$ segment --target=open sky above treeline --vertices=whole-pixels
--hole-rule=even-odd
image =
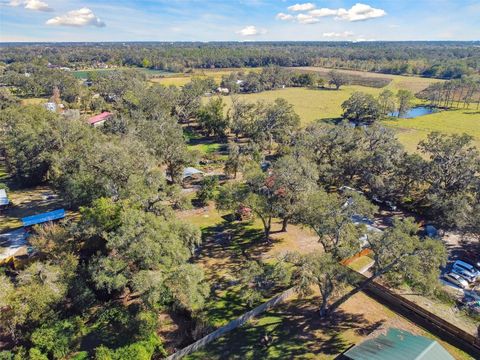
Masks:
[[[188,41],[294,41],[298,40],[317,41],[426,40],[480,40],[480,0],[314,0],[307,2],[291,0],[108,0],[101,1],[86,0],[0,0],[0,42],[39,41]]]

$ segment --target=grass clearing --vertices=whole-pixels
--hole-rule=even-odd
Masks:
[[[409,90],[416,94],[427,87],[434,82],[439,82],[444,81],[439,79],[426,78],[415,76],[411,76],[395,75],[361,71],[353,70],[335,69],[335,70],[348,76],[351,76],[355,78],[376,79],[387,79],[391,81],[387,88],[394,90],[404,89]],[[300,67],[291,69],[295,69],[318,73],[321,77],[328,78],[328,74],[332,69],[317,67]]]
[[[187,359],[279,359],[290,358],[313,359],[334,359],[342,352],[351,346],[360,342],[373,332],[381,328],[394,327],[432,338],[438,341],[457,359],[465,360],[471,357],[447,343],[441,341],[409,321],[397,315],[387,308],[362,293],[358,293],[342,305],[335,315],[335,322],[324,321],[319,318],[315,298],[293,299],[286,303],[270,310],[244,326],[235,330],[187,357]],[[270,340],[268,346],[262,344],[262,340],[267,334]]]
[[[368,266],[374,262],[374,261],[371,257],[367,256],[362,256],[352,261],[348,266],[348,267],[358,272],[359,272],[364,269]]]
[[[251,71],[256,72],[260,72],[262,68],[224,68],[222,69],[196,69],[189,73],[169,75],[162,77],[150,79],[150,81],[154,83],[158,83],[167,86],[177,86],[181,87],[190,82],[193,77],[203,78],[212,77],[217,84],[219,85],[222,79],[222,76],[227,75],[233,72],[240,72],[238,71],[249,72]]]
[[[305,126],[316,120],[325,120],[337,118],[341,117],[342,111],[341,104],[351,96],[355,91],[360,91],[374,95],[378,95],[382,89],[353,85],[355,86],[343,86],[340,90],[296,88],[287,88],[251,94],[245,94],[239,95],[241,99],[251,102],[259,101],[272,102],[279,98],[283,98],[293,105],[295,110],[300,117],[302,126]],[[228,95],[225,99],[227,107],[231,106],[231,99]]]
[[[32,97],[34,98],[26,98],[21,100],[21,104],[25,106],[32,105],[40,105],[45,103],[49,101],[49,99],[47,98],[38,98]]]

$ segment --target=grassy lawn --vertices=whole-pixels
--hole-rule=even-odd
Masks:
[[[21,100],[21,104],[25,106],[30,105],[40,105],[44,103],[48,102],[49,99],[47,98],[26,98]]]
[[[412,119],[395,119],[382,122],[387,126],[396,130],[398,138],[404,145],[409,152],[415,152],[417,145],[421,140],[426,138],[428,134],[433,131],[438,131],[449,134],[456,134],[466,133],[474,137],[477,147],[480,147],[480,111],[472,110],[451,110],[447,111],[442,111]]]
[[[238,274],[247,261],[262,259],[266,261],[273,261],[279,256],[287,251],[309,251],[320,248],[315,236],[303,229],[290,225],[287,233],[279,233],[281,222],[276,220],[273,226],[272,242],[268,243],[264,241],[262,227],[260,221],[247,222],[227,221],[224,213],[219,212],[211,205],[207,207],[179,212],[179,219],[199,226],[202,231],[203,244],[200,252],[195,261],[204,269],[206,276],[212,287],[212,291],[205,307],[210,323],[214,326],[221,326],[245,312],[249,309],[239,296]]]
[[[369,265],[373,263],[374,261],[371,257],[367,256],[361,256],[350,263],[348,266],[349,267],[354,270],[356,271],[360,271],[365,268]]]
[[[385,327],[394,327],[398,328],[435,339],[433,335],[427,333],[416,325],[401,317],[362,293],[358,293],[342,305],[335,315],[335,322],[319,320],[315,298],[303,299],[294,298],[287,303],[266,312],[257,319],[215,341],[193,354],[186,359],[283,359],[288,358],[311,359],[334,359],[342,352],[351,346],[360,342],[375,330]],[[471,359],[467,354],[436,338],[456,359]],[[270,339],[268,346],[262,344],[262,340],[267,334]]]

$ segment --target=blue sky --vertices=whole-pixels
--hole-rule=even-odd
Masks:
[[[280,0],[116,0],[99,1],[85,0],[0,0],[0,41],[205,41],[324,40],[480,40],[480,0],[360,0],[354,1],[336,0],[302,1]]]

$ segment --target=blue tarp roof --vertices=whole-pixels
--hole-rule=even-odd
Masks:
[[[31,216],[25,217],[21,219],[24,227],[26,226],[30,226],[50,221],[61,219],[65,217],[65,210],[63,209],[59,209],[53,211],[35,215]]]

